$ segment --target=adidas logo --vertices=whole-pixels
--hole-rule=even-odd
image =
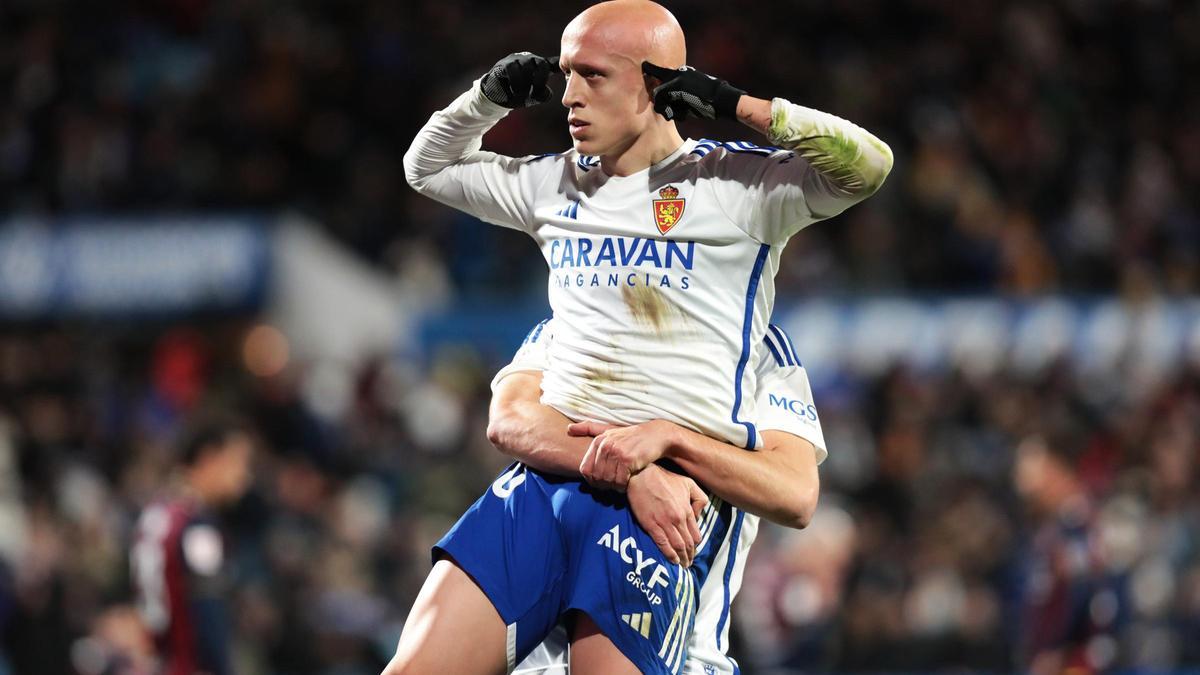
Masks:
[[[577,219],[577,215],[579,207],[579,203],[577,200],[570,203],[558,211],[556,215],[573,219]]]
[[[651,617],[651,612],[640,612],[642,613],[624,614],[621,617],[622,621],[626,623],[636,630],[640,632],[642,636],[648,639],[650,631]]]

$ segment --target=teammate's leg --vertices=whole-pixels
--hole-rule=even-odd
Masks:
[[[610,639],[605,636],[590,616],[583,612],[575,612],[570,655],[570,672],[574,675],[639,675],[642,671],[620,651]]]
[[[491,675],[505,672],[507,665],[507,626],[487,596],[471,578],[450,559],[442,559],[436,563],[424,584],[405,623],[395,656],[383,671],[383,675]]]

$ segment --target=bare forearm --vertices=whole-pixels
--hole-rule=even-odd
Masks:
[[[488,429],[489,440],[503,453],[537,470],[558,475],[575,477],[579,476],[579,466],[590,442],[590,438],[570,437],[566,430],[571,420],[552,408],[535,402],[515,402],[507,405],[501,415],[494,411]]]
[[[739,121],[765,136],[769,135],[771,120],[771,101],[747,95],[743,95],[738,102],[737,115]]]
[[[758,451],[748,451],[728,445],[689,430],[681,429],[676,441],[669,448],[666,456],[677,464],[691,477],[731,504],[772,521],[790,527],[805,527],[815,507],[819,483],[814,459],[803,460],[799,453],[813,450],[810,443],[791,436],[793,444],[803,444],[803,448],[793,447],[790,452],[771,447]]]

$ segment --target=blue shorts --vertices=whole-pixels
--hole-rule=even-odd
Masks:
[[[667,562],[647,533],[636,523],[623,494],[594,490],[583,481],[544,474],[517,463],[507,468],[434,548],[434,559],[448,555],[479,584],[508,626],[508,657],[510,667],[524,659],[551,631],[566,612],[576,610],[587,613],[607,637],[643,672],[675,675],[682,670],[696,613],[698,595],[730,523],[731,508],[714,498],[699,522],[705,540],[690,569]]]

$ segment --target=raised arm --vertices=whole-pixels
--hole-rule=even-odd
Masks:
[[[766,100],[742,94],[737,105],[737,119],[767,137],[772,145],[795,152],[805,159],[828,184],[829,198],[853,203],[869,197],[881,186],[893,166],[893,153],[888,145],[862,128],[837,116],[795,104],[781,98]]]
[[[834,216],[877,191],[893,166],[893,155],[887,144],[859,126],[830,114],[798,105],[781,98],[767,100],[750,96],[728,83],[690,68],[666,69],[646,61],[642,69],[652,85],[655,110],[669,120],[683,120],[690,114],[710,118],[737,119],[766,137],[772,146],[763,148],[745,143],[709,143],[710,170],[719,202],[729,218],[751,236],[764,243],[780,244],[808,224]]]
[[[526,53],[507,56],[446,108],[434,113],[418,133],[404,157],[405,180],[419,193],[491,223],[528,231],[532,220],[532,196],[540,183],[554,173],[554,168],[538,157],[515,158],[482,151],[482,137],[513,108],[536,104],[549,99],[547,79],[554,68],[551,60]]]

